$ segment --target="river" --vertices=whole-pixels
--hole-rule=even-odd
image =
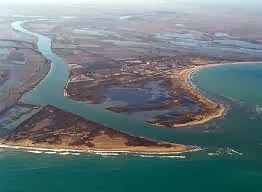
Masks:
[[[65,191],[115,191],[176,191],[191,191],[195,190],[208,191],[258,191],[262,189],[261,181],[262,175],[262,128],[262,116],[256,108],[262,105],[262,91],[258,82],[262,82],[262,65],[255,64],[222,66],[204,69],[194,74],[192,78],[197,87],[206,92],[210,97],[220,99],[230,104],[230,109],[225,119],[215,121],[209,124],[193,128],[175,129],[151,126],[120,114],[116,114],[95,106],[71,100],[63,96],[63,90],[69,74],[67,66],[61,58],[54,54],[50,48],[51,40],[46,37],[26,30],[21,27],[22,21],[12,23],[12,27],[19,31],[37,36],[39,40],[37,44],[39,49],[46,57],[52,61],[50,72],[36,88],[24,95],[22,100],[27,103],[46,105],[52,105],[113,128],[135,135],[142,136],[180,143],[197,145],[203,147],[202,151],[174,156],[162,156],[117,154],[86,154],[81,155],[59,154],[34,153],[24,150],[16,150],[6,149],[0,152],[0,191]]]

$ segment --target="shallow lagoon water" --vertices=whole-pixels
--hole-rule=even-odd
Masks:
[[[147,82],[144,84],[135,85],[127,87],[119,86],[114,86],[107,89],[105,95],[108,98],[113,101],[121,101],[131,106],[139,106],[147,104],[159,103],[163,103],[164,102],[171,97],[168,92],[167,88],[160,85],[161,81],[153,81],[151,82]]]
[[[161,42],[168,42],[167,46],[174,49],[179,48],[179,50],[186,48],[186,49],[191,48],[195,51],[199,51],[211,56],[224,55],[224,51],[231,51],[237,53],[241,53],[243,54],[248,53],[253,56],[260,57],[262,50],[262,43],[253,43],[248,41],[240,40],[236,37],[232,37],[225,33],[218,33],[214,34],[213,39],[206,34],[201,32],[195,31],[188,31],[180,32],[173,32],[153,33],[150,35],[154,35],[156,39],[157,39]]]
[[[74,29],[73,32],[77,34],[81,34],[95,36],[108,36],[115,35],[115,33],[110,31],[100,30],[91,29],[87,28],[82,28],[80,29]]]
[[[133,46],[137,45],[137,46],[141,45],[146,46],[144,45],[148,45],[148,43],[141,42],[137,41],[133,41],[121,40],[104,40],[101,42],[107,42],[117,45],[127,46],[131,46],[131,45]]]

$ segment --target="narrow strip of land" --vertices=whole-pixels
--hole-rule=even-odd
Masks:
[[[153,153],[174,153],[183,152],[195,148],[193,147],[167,142],[157,141],[145,138],[129,135],[113,129],[104,126],[68,112],[59,109],[52,106],[45,106],[30,118],[19,125],[11,135],[1,141],[0,144],[11,147],[15,146],[37,148],[62,149],[81,150],[92,152],[97,151],[115,151],[119,152],[123,151],[130,152]]]

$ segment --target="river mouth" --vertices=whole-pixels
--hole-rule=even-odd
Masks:
[[[233,147],[238,150],[250,151],[261,151],[259,143],[262,142],[259,138],[262,134],[257,125],[261,124],[261,115],[254,113],[253,107],[248,104],[244,105],[240,105],[232,100],[228,99],[225,90],[225,95],[218,94],[217,89],[218,84],[211,84],[218,81],[221,69],[225,73],[224,66],[206,69],[194,73],[193,80],[199,88],[207,87],[207,93],[212,97],[217,96],[230,103],[231,107],[225,119],[221,119],[202,125],[197,126],[193,128],[181,129],[174,129],[152,126],[124,115],[111,112],[90,104],[83,104],[82,102],[74,101],[63,96],[63,91],[69,75],[69,70],[67,66],[60,57],[54,54],[50,48],[51,40],[44,36],[27,31],[20,26],[22,21],[11,24],[15,29],[39,37],[38,48],[46,57],[52,61],[52,66],[48,75],[40,83],[36,88],[35,88],[23,96],[22,101],[26,103],[42,105],[51,105],[72,113],[76,114],[93,121],[126,133],[138,136],[179,143],[202,146],[208,148],[229,147]],[[234,78],[238,79],[237,74],[244,74],[237,69]],[[252,125],[253,129],[251,132],[245,128]],[[233,66],[237,68],[250,65],[250,64]],[[229,74],[235,73],[234,69],[230,70],[225,68],[229,70]],[[250,144],[249,139],[255,141]],[[217,80],[211,79],[217,76]],[[231,84],[228,89],[231,91],[230,86],[235,86]],[[211,83],[207,86],[205,82]],[[218,85],[222,85],[225,81],[222,82]],[[260,78],[260,73],[256,76]]]

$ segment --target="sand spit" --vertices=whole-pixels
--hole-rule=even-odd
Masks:
[[[119,152],[123,151],[127,152],[158,153],[171,153],[182,152],[193,149],[195,147],[153,140],[127,134],[88,120],[76,115],[51,106],[44,106],[41,110],[34,114],[33,116],[22,123],[14,130],[14,132],[0,142],[4,146],[25,147],[41,149],[58,149],[64,152],[64,149],[81,151],[102,152],[113,152],[111,151]]]
[[[237,62],[233,63],[230,63],[212,64],[197,66],[173,72],[176,74],[172,77],[177,79],[180,84],[181,88],[185,90],[192,98],[194,98],[203,105],[204,109],[204,112],[194,117],[194,120],[186,123],[175,123],[173,126],[176,128],[185,127],[203,124],[215,119],[222,117],[223,117],[226,111],[226,107],[221,103],[217,103],[214,101],[205,96],[201,93],[191,81],[193,73],[206,68],[221,66],[225,65],[240,64],[261,64],[262,62]]]
[[[134,154],[151,156],[160,155],[176,155],[201,151],[203,149],[195,147],[195,149],[189,149],[184,151],[176,152],[152,152],[142,151],[122,150],[116,150],[118,149],[112,150],[102,150],[104,149],[98,150],[90,150],[92,149],[86,150],[73,149],[63,148],[53,148],[52,146],[48,147],[31,147],[27,146],[11,145],[13,144],[8,145],[4,144],[0,144],[0,149],[7,149],[26,150],[26,152],[28,152],[38,154],[44,154],[42,153],[49,154],[58,154],[67,155],[71,154],[75,155],[86,154],[90,153],[105,156],[117,156],[121,154]]]

